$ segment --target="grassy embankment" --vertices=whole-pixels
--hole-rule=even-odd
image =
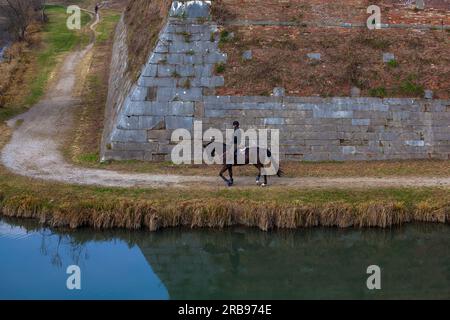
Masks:
[[[238,224],[258,227],[265,230],[277,227],[292,228],[314,226],[376,226],[383,227],[415,220],[420,221],[448,222],[450,215],[450,191],[441,188],[346,190],[323,189],[301,190],[290,188],[271,187],[267,189],[257,188],[236,189],[218,188],[214,189],[197,186],[193,188],[154,189],[136,188],[125,189],[88,186],[74,186],[57,183],[39,181],[14,175],[0,166],[0,212],[7,216],[34,218],[54,226],[110,228],[116,227],[157,229],[174,226],[203,227],[224,227]],[[89,101],[80,109],[79,122],[82,134],[78,134],[79,140],[75,140],[72,148],[78,149],[78,162],[95,166],[96,140],[87,143],[85,137],[92,133],[98,132],[101,119],[90,116],[103,109],[107,82],[107,60],[110,50],[111,38],[107,36],[118,18],[112,12],[97,28],[106,37],[98,36],[83,90],[84,95]],[[426,168],[421,161],[413,165],[381,163],[375,165],[334,163],[322,164],[304,164],[303,172],[315,172],[315,176],[330,176],[341,170],[340,175],[353,174],[381,175],[399,173],[398,169],[403,166],[403,175],[449,175],[448,162],[425,162],[430,165]],[[142,172],[158,172],[172,166],[131,162],[123,164],[109,164],[111,168],[131,169]],[[6,144],[10,131],[3,125],[0,146]],[[186,169],[177,167],[168,171],[177,172]],[[202,169],[194,168],[192,174],[198,174]],[[92,156],[86,153],[91,148]]]
[[[278,227],[291,228],[316,226],[361,227],[375,226],[386,227],[411,221],[424,221],[448,223],[450,219],[450,193],[448,189],[438,188],[420,188],[353,190],[314,189],[310,190],[300,190],[293,188],[272,187],[268,188],[228,189],[224,188],[208,189],[197,186],[193,188],[152,189],[136,188],[125,189],[88,186],[74,186],[57,183],[43,182],[8,174],[3,167],[0,171],[0,211],[7,216],[34,218],[54,226],[109,228],[118,227],[135,229],[140,228],[155,230],[166,227],[186,226],[191,227],[224,227],[234,225],[254,226],[266,230]]]
[[[44,223],[54,226],[74,228],[88,226],[99,228],[128,228],[133,229],[144,228],[155,230],[167,227],[185,226],[190,227],[223,227],[235,225],[242,225],[258,227],[263,230],[269,230],[273,228],[292,228],[317,226],[360,227],[387,227],[412,221],[422,221],[448,223],[450,219],[450,191],[444,188],[382,188],[366,190],[348,190],[320,189],[302,190],[291,188],[272,187],[265,189],[253,187],[244,189],[208,188],[197,186],[190,188],[157,189],[153,188],[110,188],[91,186],[78,186],[34,180],[9,173],[5,168],[0,167],[0,211],[3,215],[26,218],[35,218]],[[3,126],[1,146],[9,139],[7,129]]]
[[[12,85],[6,94],[11,97],[3,108],[0,108],[0,121],[4,121],[14,116],[23,112],[38,101],[44,94],[47,86],[51,80],[58,65],[62,60],[64,54],[69,52],[76,48],[80,48],[87,44],[89,40],[89,35],[85,27],[91,19],[89,15],[82,11],[81,21],[83,28],[78,31],[69,30],[66,25],[67,16],[65,7],[52,5],[46,6],[46,13],[48,17],[48,23],[39,27],[40,31],[29,37],[33,37],[33,43],[30,48],[21,52],[19,57],[15,57],[12,59],[19,59],[21,65],[19,69],[15,71],[18,74],[11,77]]]

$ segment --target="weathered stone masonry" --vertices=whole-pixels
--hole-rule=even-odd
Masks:
[[[366,160],[434,158],[450,160],[450,101],[413,99],[348,98],[236,96],[214,96],[214,88],[225,84],[223,77],[214,74],[215,64],[226,62],[226,55],[219,51],[217,25],[210,21],[207,3],[199,1],[183,3],[174,2],[168,22],[160,34],[159,40],[136,84],[132,85],[129,80],[123,79],[123,66],[113,61],[106,123],[102,146],[102,159],[134,159],[155,161],[170,160],[170,153],[173,146],[170,141],[172,131],[179,128],[192,129],[194,120],[202,120],[204,131],[210,127],[222,129],[230,128],[233,120],[240,120],[242,129],[255,128],[279,128],[281,159],[318,161],[329,160]],[[119,52],[120,59],[125,59],[126,53],[123,24],[120,24],[116,36],[115,51]]]

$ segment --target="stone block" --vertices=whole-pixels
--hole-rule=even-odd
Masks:
[[[352,125],[355,126],[369,126],[370,124],[370,119],[352,119]]]
[[[321,54],[319,53],[308,53],[307,56],[309,59],[314,60],[321,60]]]
[[[111,137],[111,141],[116,142],[147,142],[147,135],[146,130],[129,130],[115,129],[112,134]]]
[[[152,53],[152,54],[149,60],[149,64],[159,64],[165,62],[167,62],[167,54],[163,53]]]
[[[199,118],[203,118],[205,114],[204,103],[202,102],[195,102],[194,105],[194,117]]]
[[[162,129],[162,130],[147,130],[148,136],[147,135],[148,141],[155,142],[163,142],[163,143],[171,140],[171,136],[172,132],[171,130]]]
[[[158,125],[162,122],[164,122],[164,117],[162,116],[139,116],[139,129],[152,129]]]
[[[111,150],[118,151],[157,151],[157,144],[153,143],[141,143],[125,142],[127,143],[119,142],[114,142],[110,145],[112,146]]]
[[[126,113],[128,115],[151,116],[155,116],[166,115],[168,111],[168,102],[151,102],[147,101],[145,102],[135,102],[131,103]]]
[[[178,76],[185,77],[192,77],[195,75],[195,71],[193,65],[177,65],[176,68],[176,74],[177,72]]]
[[[231,97],[229,96],[205,96],[204,95],[203,100],[205,104],[205,108],[209,105],[217,104],[219,105],[231,103]]]
[[[224,53],[215,52],[211,52],[211,53],[205,55],[204,58],[204,63],[209,64],[215,64],[222,63],[226,62],[227,58],[227,55]]]
[[[344,111],[336,110],[338,111],[333,110],[325,109],[314,108],[313,113],[314,118],[330,118],[334,119],[345,118],[353,118],[353,111]]]
[[[130,130],[135,129],[139,129],[139,117],[137,116],[129,116],[123,115],[118,118],[118,122],[117,127],[120,129]]]
[[[167,115],[178,115],[189,116],[193,116],[194,112],[194,104],[193,102],[175,101],[173,102],[169,102],[169,107],[167,113]]]
[[[167,78],[147,77],[141,77],[139,80],[138,84],[145,87],[174,87],[176,86],[177,80],[174,78],[167,77]]]
[[[242,55],[242,59],[245,61],[252,60],[253,56],[252,52],[251,50],[247,50],[245,51],[244,51]]]
[[[390,53],[386,52],[388,53],[383,53],[383,62],[386,63],[391,62],[389,61],[394,61],[395,59],[395,55],[392,53]]]
[[[200,80],[200,84],[202,87],[206,87],[211,88],[222,86],[224,85],[224,78],[221,76],[213,76],[211,77],[202,77]]]
[[[167,102],[172,101],[177,98],[176,88],[164,87],[158,87],[157,90],[156,100],[159,102]]]
[[[203,55],[196,53],[194,54],[184,54],[183,57],[183,64],[199,65],[203,64]]]
[[[208,77],[212,76],[213,72],[213,65],[211,64],[207,64],[203,65],[194,65],[194,67],[195,77],[199,78]]]
[[[202,89],[200,88],[179,88],[175,89],[175,94],[178,98],[179,99],[183,101],[201,101],[203,97]]]
[[[171,130],[182,129],[186,129],[191,130],[193,127],[193,117],[172,116],[166,116],[165,118],[166,124],[166,128]]]
[[[350,96],[353,97],[360,97],[361,93],[361,89],[360,89],[357,87],[352,87],[350,92]]]
[[[147,88],[145,87],[140,86],[136,86],[132,89],[132,93],[130,96],[130,100],[133,101],[145,101],[147,94]]]
[[[421,140],[407,140],[406,142],[405,140],[405,145],[409,146],[418,147],[425,147],[425,141]]]
[[[273,96],[277,97],[281,97],[285,96],[285,88],[279,87],[277,87],[273,89]]]
[[[345,154],[355,154],[356,152],[356,147],[354,146],[343,146],[342,149],[342,153]]]
[[[167,63],[172,65],[176,65],[183,64],[184,62],[184,60],[185,54],[175,53],[171,53],[167,55]]]
[[[176,67],[173,65],[165,64],[163,65],[158,65],[157,70],[157,76],[160,77],[173,77],[176,71]]]
[[[158,53],[168,53],[169,49],[169,44],[167,42],[163,41],[160,40],[155,47],[153,51],[153,52]]]
[[[169,46],[169,51],[172,55],[172,53],[178,54],[191,52],[194,50],[194,46],[190,43],[182,42],[172,42]]]
[[[142,76],[147,77],[155,77],[157,73],[157,64],[147,64],[144,69]]]

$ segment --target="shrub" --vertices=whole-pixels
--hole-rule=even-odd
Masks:
[[[220,63],[216,65],[215,68],[216,73],[218,73],[219,74],[224,72],[225,70],[225,65],[222,63]]]
[[[378,88],[373,88],[369,90],[369,95],[373,97],[378,97],[383,98],[387,96],[387,93],[386,88],[382,87],[376,87]]]

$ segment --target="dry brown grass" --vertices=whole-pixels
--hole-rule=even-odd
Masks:
[[[423,89],[433,89],[435,98],[450,99],[450,57],[446,53],[450,51],[450,42],[447,32],[435,31],[420,32],[408,30],[378,30],[371,32],[361,29],[349,29],[335,28],[254,26],[252,27],[226,27],[227,31],[235,33],[236,37],[232,40],[221,44],[221,50],[229,55],[224,74],[225,86],[217,90],[218,95],[266,95],[271,93],[273,88],[279,86],[285,87],[289,95],[304,96],[318,95],[323,96],[349,96],[352,85],[360,87],[364,96],[378,95],[380,91],[385,91],[387,96],[402,97],[423,97]],[[396,65],[389,66],[382,61],[383,52],[393,52],[396,57]],[[249,61],[242,61],[242,53],[246,50],[253,50],[253,59]],[[306,54],[318,52],[322,55],[321,61],[315,61],[307,58]]]
[[[366,12],[367,7],[374,4],[381,7],[383,23],[416,23],[440,25],[442,19],[446,24],[450,24],[450,18],[448,4],[448,0],[430,0],[426,1],[426,9],[423,11],[417,11],[413,10],[413,6],[404,6],[405,1],[391,0],[350,0],[340,1],[318,0],[282,0],[278,1],[268,0],[224,0],[220,1],[213,1],[213,5],[218,7],[219,10],[228,12],[234,19],[289,21],[325,22],[329,23],[331,22],[338,23],[342,22],[365,23],[369,15]]]
[[[128,49],[128,71],[131,79],[137,79],[142,66],[144,65],[151,51],[155,45],[160,31],[165,24],[169,9],[172,1],[168,0],[136,0],[130,1],[125,10],[125,23],[127,27],[128,35],[127,41]]]
[[[35,24],[29,28],[26,41],[18,42],[15,43],[7,50],[5,62],[0,64],[0,108],[10,107],[15,108],[23,103],[30,85],[33,73],[34,75],[38,67],[36,63],[36,57],[33,53],[38,47],[40,42],[39,25]]]
[[[80,104],[76,109],[75,114],[75,119],[72,132],[68,135],[65,145],[64,154],[73,162],[78,163],[83,154],[90,154],[99,152],[104,116],[104,112],[108,91],[109,69],[111,58],[114,34],[111,30],[104,30],[110,34],[101,41],[97,41],[93,48],[80,65],[78,72],[77,78],[80,85],[80,91],[79,95],[81,99]],[[119,14],[115,11],[102,11],[103,17]]]
[[[388,227],[414,221],[448,223],[450,219],[450,202],[433,203],[422,202],[410,207],[401,202],[381,201],[371,201],[359,204],[351,204],[343,202],[333,202],[321,204],[287,204],[242,200],[232,201],[221,199],[212,200],[160,201],[118,199],[110,202],[97,201],[92,199],[85,199],[59,204],[49,203],[45,199],[25,195],[6,198],[1,196],[0,212],[9,217],[34,218],[45,224],[55,227],[67,227],[74,228],[90,226],[99,229],[119,228],[136,229],[146,228],[151,231],[172,227],[208,228],[221,228],[235,226],[257,227],[265,231],[278,228],[289,229],[320,226],[345,228],[350,227]]]

